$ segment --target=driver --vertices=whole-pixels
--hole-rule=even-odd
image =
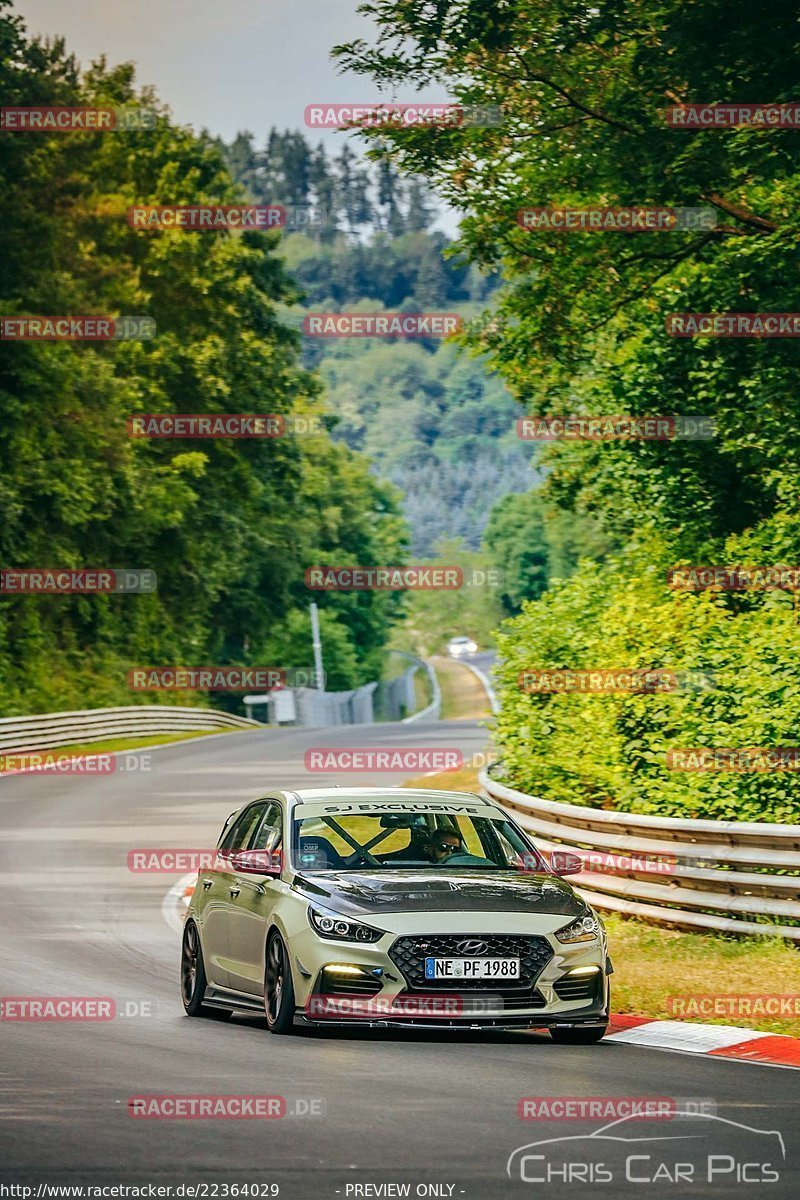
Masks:
[[[453,829],[443,830],[439,829],[429,837],[427,844],[427,856],[433,864],[444,864],[452,855],[463,853],[463,840],[460,833]]]
[[[419,864],[429,858],[427,847],[431,835],[429,827],[424,823],[424,817],[420,819],[415,817],[414,822],[409,828],[410,835],[408,845],[402,849],[384,854],[379,856],[380,861],[385,864],[394,865],[399,863],[408,862]],[[407,827],[399,824],[398,829]]]

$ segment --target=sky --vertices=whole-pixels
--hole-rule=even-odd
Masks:
[[[171,107],[175,120],[229,139],[240,129],[250,129],[258,139],[274,124],[280,128],[303,128],[305,105],[320,101],[369,101],[378,95],[368,81],[354,75],[340,76],[330,58],[331,46],[360,36],[373,42],[375,28],[370,19],[356,12],[358,0],[131,0],[16,0],[15,10],[22,15],[31,34],[64,35],[70,48],[84,65],[105,52],[111,63],[132,60],[137,64],[139,83],[154,85],[161,99]],[[441,89],[436,94],[384,96],[401,100],[443,100],[447,93]],[[340,141],[343,135],[327,134]]]
[[[323,140],[331,152],[349,136],[357,153],[361,145],[356,136],[304,128],[304,108],[314,102],[372,102],[378,95],[368,80],[352,74],[340,75],[330,57],[331,46],[358,37],[374,42],[375,27],[369,18],[357,13],[358,0],[130,0],[16,0],[15,9],[24,19],[30,35],[63,36],[82,66],[105,54],[110,64],[134,60],[139,84],[154,86],[161,100],[169,106],[176,121],[230,140],[239,130],[250,130],[260,146],[271,126],[304,130],[315,144]],[[448,99],[445,89],[421,94],[384,95],[382,99],[440,101]],[[458,215],[442,206],[437,225],[453,235]]]

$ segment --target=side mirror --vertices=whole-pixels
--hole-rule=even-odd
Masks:
[[[263,877],[278,877],[281,873],[282,868],[280,851],[274,853],[264,850],[242,850],[234,853],[230,858],[230,866],[232,870],[241,873],[259,875]]]
[[[581,873],[585,868],[584,862],[580,855],[566,851],[551,851],[549,856],[550,860],[550,867],[554,874],[560,877]]]

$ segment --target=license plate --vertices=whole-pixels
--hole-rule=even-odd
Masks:
[[[481,958],[441,958],[427,957],[425,961],[425,976],[426,980],[451,979],[520,979],[520,958],[485,957]]]

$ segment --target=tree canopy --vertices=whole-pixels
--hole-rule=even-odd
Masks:
[[[60,40],[48,44],[26,38],[21,21],[0,1],[0,88],[6,105],[144,105],[159,112],[155,130],[0,133],[0,182],[7,214],[0,233],[0,293],[4,314],[145,314],[155,319],[157,335],[149,341],[81,342],[3,342],[0,370],[0,560],[5,567],[148,567],[157,573],[158,590],[147,596],[4,596],[0,602],[0,684],[5,714],[153,698],[126,691],[126,668],[137,663],[309,665],[310,644],[299,663],[279,659],[297,645],[291,634],[312,597],[304,585],[304,569],[317,562],[391,563],[403,560],[407,538],[394,491],[371,476],[366,462],[325,434],[257,440],[146,440],[129,438],[125,418],[138,412],[319,414],[320,381],[300,364],[299,338],[280,315],[297,294],[276,249],[276,234],[131,230],[124,216],[132,203],[235,203],[243,197],[212,140],[171,123],[155,96],[137,91],[132,67],[98,63],[82,73]],[[369,594],[315,596],[339,627],[340,664],[333,654],[328,664],[342,687],[375,677],[398,596]]]
[[[800,507],[796,383],[800,350],[796,338],[671,337],[666,320],[674,313],[785,313],[795,310],[800,194],[795,129],[749,125],[705,128],[671,126],[665,112],[673,105],[796,101],[799,30],[796,7],[781,0],[769,9],[713,0],[698,6],[664,0],[585,5],[565,0],[455,0],[451,3],[374,0],[361,6],[378,23],[377,45],[356,42],[338,48],[339,62],[386,88],[421,91],[434,82],[466,106],[495,107],[502,116],[493,122],[363,130],[372,155],[389,157],[402,173],[430,178],[443,198],[466,213],[456,252],[504,274],[499,319],[478,340],[511,390],[532,415],[704,415],[713,419],[714,435],[705,439],[554,441],[541,449],[545,504],[598,521],[617,552],[613,563],[583,567],[573,579],[527,604],[500,642],[507,662],[497,740],[516,779],[562,798],[707,813],[797,820],[800,790],[792,773],[700,776],[679,782],[664,764],[671,745],[787,744],[798,689],[785,672],[798,647],[798,625],[791,599],[778,592],[678,596],[666,587],[666,569],[675,562],[730,562],[733,554],[764,564],[800,562]],[[612,652],[658,668],[726,662],[714,693],[679,697],[548,696],[519,694],[519,667],[618,666]],[[519,213],[534,207],[614,208],[624,206],[706,210],[703,225],[633,233],[523,228]],[[541,508],[505,500],[486,537],[502,541],[533,589],[542,564],[520,555],[501,515],[511,513],[536,540]]]

